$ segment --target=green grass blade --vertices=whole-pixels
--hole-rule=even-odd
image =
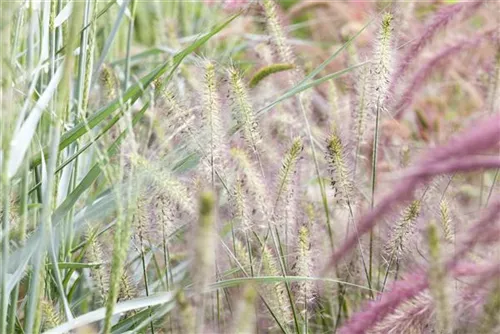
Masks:
[[[86,122],[81,122],[76,125],[69,131],[62,135],[59,150],[68,146],[86,133],[90,129],[94,128],[119,108],[123,104],[128,103],[133,104],[143,93],[146,88],[155,80],[164,74],[171,65],[171,69],[165,81],[169,81],[184,58],[208,41],[213,36],[219,32],[241,14],[237,13],[221,24],[217,26],[208,33],[204,35],[173,57],[173,60],[168,60],[144,77],[137,83],[129,88],[123,95],[121,99],[116,99],[107,106],[99,110],[90,116]],[[39,165],[41,161],[41,154],[48,155],[48,149],[46,148],[32,159],[30,166],[33,168]]]
[[[175,294],[172,292],[166,292],[162,293],[158,293],[147,297],[137,298],[116,304],[114,308],[113,315],[122,314],[127,312],[158,305],[170,303],[175,303]],[[81,327],[87,325],[103,320],[105,317],[105,308],[103,307],[85,314],[45,332],[45,334],[62,334]]]
[[[55,211],[53,215],[53,220],[57,221],[66,215],[67,212],[71,209],[78,199],[91,185],[99,176],[102,170],[102,164],[106,162],[99,162],[101,163],[96,163],[82,180],[75,188],[65,199],[59,206]],[[118,151],[120,145],[128,133],[128,129],[125,129],[118,137],[115,141],[110,147],[107,152],[107,158],[114,156]],[[146,103],[143,107],[140,112],[135,115],[132,122],[134,126],[142,117],[146,111],[149,106],[149,103]]]

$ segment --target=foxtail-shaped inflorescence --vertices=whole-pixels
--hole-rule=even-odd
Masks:
[[[277,6],[274,0],[263,0],[262,5],[264,9],[266,24],[267,29],[271,37],[271,41],[277,53],[277,58],[281,63],[292,64],[296,63],[295,57],[291,50],[290,46],[288,43],[279,18]]]
[[[238,166],[242,171],[245,177],[245,178],[241,180],[245,180],[244,184],[241,183],[242,191],[248,191],[249,193],[254,199],[261,217],[259,220],[266,222],[270,214],[271,206],[269,202],[269,195],[265,185],[264,180],[252,161],[244,150],[236,148],[232,148],[231,153],[232,157],[235,159]]]
[[[297,258],[294,270],[297,276],[306,277],[313,277],[313,260],[311,252],[311,245],[309,228],[304,225],[300,227],[298,234]],[[309,281],[301,281],[303,282],[298,282],[297,287],[296,299],[297,303],[300,307],[301,312],[305,312],[308,306],[313,300],[315,292],[314,289],[314,285]]]
[[[388,94],[390,79],[394,64],[394,55],[392,35],[393,35],[393,15],[387,12],[383,17],[378,37],[377,38],[373,55],[373,59],[371,63],[371,71],[370,76],[371,82],[370,97],[372,100],[372,106],[376,107],[379,103],[383,103]]]
[[[278,182],[277,187],[275,201],[275,208],[285,197],[288,193],[290,184],[292,180],[292,178],[296,171],[296,166],[303,148],[302,140],[298,137],[293,140],[292,145],[285,155],[282,161],[281,168],[279,172]]]
[[[352,179],[351,175],[345,155],[346,151],[339,134],[335,128],[327,140],[327,160],[329,164],[331,179],[331,186],[338,191],[338,195],[340,198],[349,199],[353,190]]]
[[[61,318],[57,310],[50,300],[43,299],[40,303],[42,315],[42,331],[45,331],[55,327],[61,323]]]
[[[421,206],[420,200],[415,200],[404,210],[399,221],[395,224],[392,230],[390,238],[385,248],[387,253],[391,259],[398,258],[405,253],[408,242],[410,238],[414,231],[414,226],[416,221],[420,214]]]
[[[381,321],[376,324],[368,333],[373,334],[388,334],[411,333],[421,333],[422,329],[428,326],[429,320],[433,311],[432,298],[427,291],[421,293],[398,306],[392,313],[388,315]]]
[[[234,100],[234,106],[236,118],[241,125],[243,130],[243,134],[244,138],[248,144],[250,151],[255,155],[261,166],[262,166],[261,159],[262,145],[258,122],[248,95],[247,89],[238,70],[232,67],[229,71],[230,87],[231,85],[232,96]]]
[[[88,233],[88,242],[89,246],[87,254],[88,261],[92,263],[101,264],[101,265],[91,268],[90,273],[91,276],[98,288],[99,292],[100,305],[103,305],[106,299],[108,293],[109,285],[109,275],[107,270],[110,269],[103,263],[104,261],[103,254],[101,245],[96,235],[98,232],[91,230]]]
[[[250,80],[249,85],[250,88],[254,88],[263,80],[269,76],[273,74],[290,70],[295,68],[295,64],[281,63],[275,63],[261,68],[254,74]]]
[[[207,138],[206,139],[206,149],[207,155],[204,162],[208,165],[208,180],[211,182],[212,186],[215,186],[217,175],[223,171],[224,165],[224,156],[225,152],[224,147],[224,137],[222,123],[220,116],[221,107],[218,95],[216,80],[216,71],[214,63],[206,60],[205,67],[204,98],[203,105],[203,120]]]
[[[444,199],[440,202],[439,211],[440,209],[440,220],[443,231],[443,236],[446,241],[451,244],[453,244],[454,240],[454,229],[452,225],[453,223],[450,215],[448,202]]]
[[[263,294],[276,320],[284,327],[292,321],[292,315],[288,304],[286,287],[284,283],[276,283],[270,284],[263,288]],[[271,251],[267,246],[264,246],[261,256],[262,268],[261,275],[268,276],[282,276],[275,257]]]
[[[252,219],[250,211],[251,208],[250,205],[251,202],[247,200],[246,192],[243,179],[238,178],[235,183],[234,196],[235,207],[234,208],[234,215],[237,220],[242,231],[247,232],[251,231],[252,227]]]

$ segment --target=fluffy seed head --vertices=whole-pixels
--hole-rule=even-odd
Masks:
[[[283,198],[284,194],[287,194],[290,183],[292,179],[292,175],[295,173],[296,165],[302,151],[303,147],[301,139],[298,137],[293,140],[292,145],[289,150],[284,157],[282,162],[282,166],[280,170],[276,198],[275,203],[275,207]]]
[[[43,331],[51,329],[55,327],[61,323],[61,319],[57,311],[51,301],[44,299],[41,302],[42,313],[43,321],[44,322],[42,327]]]
[[[250,88],[253,88],[257,86],[259,82],[263,80],[267,77],[275,73],[277,73],[293,69],[295,68],[295,64],[281,63],[275,63],[277,64],[272,64],[264,67],[258,70],[251,79],[249,85]]]
[[[274,0],[264,0],[262,2],[264,10],[267,28],[272,40],[272,43],[276,49],[279,61],[282,63],[295,64],[295,59],[286,39],[286,37],[280,22],[278,15],[277,6]]]
[[[224,139],[222,123],[220,117],[220,103],[217,91],[215,65],[211,62],[207,61],[205,65],[205,89],[203,111],[207,144],[207,154],[205,163],[209,168],[208,174],[212,184],[215,182],[215,174],[222,171],[224,167],[224,160],[223,156],[225,151]]]
[[[440,203],[440,213],[441,223],[443,230],[443,234],[446,241],[450,243],[453,243],[454,239],[454,235],[453,231],[452,222],[449,212],[449,206],[446,200],[443,199]]]
[[[349,171],[345,157],[345,151],[341,139],[335,129],[327,140],[327,159],[329,164],[331,176],[331,186],[338,191],[341,196],[348,198],[351,194],[353,188]]]
[[[283,283],[274,283],[265,287],[263,295],[267,296],[266,300],[275,316],[281,324],[286,324],[292,321],[291,313],[286,300],[287,293]],[[275,258],[270,250],[265,246],[262,252],[262,274],[266,276],[280,276],[280,272]]]
[[[248,144],[250,149],[254,154],[259,155],[261,148],[261,136],[259,132],[259,125],[255,116],[253,108],[249,99],[246,87],[238,70],[233,68],[229,70],[230,85],[233,97],[235,101],[236,117],[238,121],[243,127],[243,135]]]
[[[414,224],[420,213],[421,205],[420,200],[414,200],[403,212],[400,219],[393,228],[391,237],[389,241],[386,246],[386,250],[387,254],[391,257],[395,256],[397,257],[401,255],[406,250],[405,245],[409,238],[413,232]]]
[[[381,26],[375,47],[371,71],[371,81],[372,79],[370,97],[372,100],[372,105],[376,106],[384,102],[384,100],[387,96],[393,64],[392,26],[393,17],[390,13],[386,13],[382,20]]]
[[[231,155],[236,159],[237,163],[242,170],[245,175],[245,181],[244,188],[250,192],[254,198],[258,206],[260,212],[262,216],[260,220],[267,221],[267,217],[270,215],[269,210],[269,197],[267,193],[266,188],[263,182],[262,183],[262,178],[249,158],[245,151],[234,147],[231,151]]]
[[[302,226],[299,230],[298,237],[298,250],[297,261],[295,267],[295,269],[297,276],[310,277],[314,274],[312,272],[313,268],[311,250],[310,238],[310,234],[309,230],[306,226]],[[301,306],[302,311],[305,310],[307,305],[312,301],[313,297],[313,284],[309,281],[302,281],[297,284],[298,288],[298,292],[296,296],[298,304]]]

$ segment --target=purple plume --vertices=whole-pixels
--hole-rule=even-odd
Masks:
[[[364,333],[375,324],[383,319],[391,312],[403,302],[412,298],[428,287],[428,283],[426,275],[422,270],[407,277],[406,279],[395,282],[387,293],[382,294],[380,300],[369,302],[366,306],[364,310],[353,315],[345,326],[341,328],[340,333],[343,334],[362,334]]]
[[[418,269],[417,272],[406,277],[405,279],[394,282],[387,292],[383,293],[378,300],[369,302],[362,311],[355,313],[344,326],[340,330],[341,334],[364,334],[376,324],[390,314],[403,303],[415,297],[428,288],[428,273]],[[500,272],[500,268],[497,264],[491,265],[481,265],[466,263],[455,263],[448,269],[453,277],[465,277],[478,276],[480,282],[486,282],[498,276]]]
[[[424,65],[420,69],[414,76],[393,109],[394,109],[396,119],[401,119],[407,109],[412,103],[414,98],[427,79],[437,67],[441,65],[445,60],[454,55],[465,50],[477,48],[480,43],[485,39],[492,38],[495,30],[490,30],[485,32],[461,41],[451,46],[445,48]]]
[[[465,2],[449,6],[446,6],[436,13],[429,21],[422,35],[411,44],[403,57],[399,66],[395,72],[391,81],[390,92],[394,92],[398,79],[404,76],[412,60],[416,58],[418,54],[425,46],[431,42],[433,38],[441,29],[445,27],[460,13],[464,13],[463,19],[465,19],[471,16],[485,1],[483,0],[478,0],[468,3]]]
[[[416,166],[416,170],[423,170],[429,165],[439,162],[445,162],[450,159],[457,158],[467,159],[467,157],[495,147],[498,143],[500,138],[500,114],[497,113],[482,120],[477,122],[467,131],[457,136],[446,145],[432,149],[424,156]],[[433,174],[429,173],[424,176],[416,174],[403,179],[390,194],[386,195],[375,208],[363,216],[357,223],[358,229],[357,233],[350,236],[347,239],[336,251],[332,256],[329,265],[335,265],[351,248],[357,244],[358,238],[368,232],[375,226],[379,219],[397,207],[398,204],[402,204],[412,199],[415,190],[419,184],[428,181]],[[454,171],[449,169],[450,172]]]
[[[438,174],[448,174],[454,172],[466,172],[481,169],[487,169],[500,168],[500,157],[487,157],[473,156],[466,159],[455,158],[457,159],[451,159],[444,162],[438,162],[425,166],[425,168],[413,169],[409,169],[402,175],[403,177],[418,176],[420,177],[425,176],[430,176]]]

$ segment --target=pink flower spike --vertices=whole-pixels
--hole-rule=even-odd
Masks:
[[[441,174],[448,174],[456,172],[466,172],[481,169],[485,169],[500,168],[500,157],[469,157],[460,159],[460,158],[450,160],[443,162],[438,162],[425,166],[425,168],[411,169],[404,171],[401,175],[397,175],[396,178],[416,176],[420,177]]]
[[[386,292],[381,295],[379,300],[369,302],[362,311],[354,314],[349,320],[340,330],[340,334],[362,334],[367,332],[380,321],[390,314],[403,303],[415,297],[428,288],[428,273],[418,270],[418,271],[402,280],[396,281],[392,285]],[[453,278],[464,277],[478,276],[480,282],[486,282],[498,276],[500,272],[500,266],[496,263],[492,265],[481,265],[466,263],[455,263],[449,269]]]
[[[384,318],[403,302],[412,298],[428,287],[427,275],[424,272],[420,271],[418,273],[408,276],[406,279],[395,282],[389,290],[381,295],[380,300],[369,302],[364,310],[353,315],[345,325],[341,328],[340,333],[343,334],[362,334],[367,332],[371,327]]]
[[[411,44],[402,59],[399,67],[395,72],[391,81],[390,92],[393,92],[399,79],[404,76],[412,60],[416,58],[418,54],[425,46],[431,42],[434,37],[441,29],[445,27],[460,13],[464,13],[463,20],[473,15],[478,8],[486,1],[482,0],[477,0],[469,3],[465,2],[443,7],[442,9],[435,14],[425,26],[425,30],[421,36]]]
[[[430,164],[454,158],[465,157],[485,151],[493,148],[498,144],[500,137],[500,115],[498,113],[477,122],[466,131],[458,135],[446,145],[432,149],[424,156],[416,166],[416,170],[423,170]],[[394,188],[392,192],[385,196],[374,209],[362,216],[357,223],[358,228],[357,233],[351,234],[343,244],[334,252],[329,263],[329,267],[334,265],[352,249],[357,243],[360,237],[371,230],[383,216],[389,213],[400,205],[405,203],[412,199],[414,191],[420,183],[425,183],[433,174],[430,173],[424,176],[420,175],[415,175],[405,178]]]
[[[426,80],[444,60],[465,50],[477,48],[479,44],[485,40],[493,37],[495,30],[489,30],[485,32],[471,37],[466,40],[463,40],[451,46],[445,48],[437,54],[421,68],[417,72],[411,80],[409,84],[401,95],[402,96],[395,105],[394,110],[396,119],[401,119],[412,103],[415,96],[424,84]]]
[[[457,135],[446,145],[432,149],[424,158],[425,163],[420,164],[424,166],[430,162],[443,161],[446,159],[455,158],[461,158],[494,148],[500,142],[500,113],[496,113],[492,115],[479,120],[470,125],[468,131]]]

